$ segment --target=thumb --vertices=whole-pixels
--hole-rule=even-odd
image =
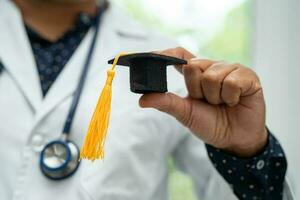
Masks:
[[[141,97],[139,103],[142,108],[154,108],[160,111],[164,112],[173,116],[185,125],[190,121],[191,114],[191,103],[186,98],[182,98],[172,93],[153,93],[149,94],[146,94]]]

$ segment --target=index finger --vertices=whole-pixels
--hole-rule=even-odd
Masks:
[[[206,71],[209,67],[216,63],[217,63],[217,61],[213,61],[208,59],[195,58],[191,58],[193,59],[188,60],[188,64],[183,67],[188,68],[188,67],[195,68],[200,68],[202,72]]]
[[[175,47],[177,48],[173,48],[160,51],[156,51],[154,52],[162,55],[163,55],[175,57],[180,59],[189,60],[195,57],[192,53],[185,49],[181,47]]]
[[[177,48],[173,48],[160,51],[155,51],[154,53],[160,54],[163,55],[175,57],[181,59],[183,59],[189,62],[190,59],[195,58],[195,57],[192,53],[185,49],[181,47],[175,47]],[[178,71],[182,73],[182,66],[184,65],[177,65],[175,66]]]
[[[185,69],[182,68],[200,68],[202,72],[203,72],[213,64],[217,62],[207,59],[198,58],[190,52],[187,50],[181,47],[176,47],[178,48],[165,49],[167,50],[159,51],[155,51],[155,53],[163,55],[175,57],[177,58],[186,60],[188,63],[185,65],[177,65],[175,66],[178,71],[182,73]]]

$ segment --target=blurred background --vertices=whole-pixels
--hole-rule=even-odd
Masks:
[[[300,1],[294,0],[266,0],[262,1],[256,0],[232,0],[228,1],[212,0],[140,0],[112,0],[126,12],[141,23],[178,41],[180,45],[188,49],[197,55],[219,60],[226,60],[232,62],[239,62],[256,70],[260,76],[264,88],[267,105],[267,123],[272,132],[276,135],[284,147],[288,157],[290,178],[294,185],[296,191],[300,180],[300,175],[297,171],[300,167],[300,156],[297,152],[300,138],[297,124],[300,123],[300,108],[298,104],[300,100],[299,80],[300,70],[298,65],[300,37],[299,38],[300,28],[299,13]],[[193,186],[189,178],[177,171],[170,160],[170,189],[172,200],[195,200]]]

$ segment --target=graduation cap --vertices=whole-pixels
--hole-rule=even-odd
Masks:
[[[187,64],[187,61],[177,58],[158,54],[152,53],[137,53],[133,54],[130,54],[122,56],[118,59],[117,65],[128,66],[130,69],[130,88],[132,92],[137,93],[143,93],[141,94],[156,92],[162,93],[167,92],[167,78],[166,67],[169,65],[176,65]],[[109,64],[113,64],[114,59],[108,61]]]
[[[152,53],[139,53],[131,54],[121,53],[115,58],[107,62],[113,66],[107,72],[107,79],[99,99],[90,123],[83,146],[81,149],[80,156],[81,159],[87,159],[92,160],[104,158],[104,147],[109,121],[111,107],[112,89],[112,83],[115,73],[114,69],[116,65],[129,66],[130,70],[130,88],[132,92],[139,93],[161,92],[159,93],[167,92],[167,82],[166,67],[169,65],[176,65],[187,64],[187,61],[173,57]]]

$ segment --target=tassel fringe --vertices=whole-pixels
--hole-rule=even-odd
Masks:
[[[115,75],[114,69],[117,64],[120,57],[126,55],[125,53],[120,53],[114,60],[112,67],[107,72],[107,79],[104,87],[99,98],[88,129],[83,145],[80,152],[80,159],[86,159],[94,161],[96,159],[104,159],[104,149],[107,132],[109,124],[111,107],[112,93],[112,82]]]

